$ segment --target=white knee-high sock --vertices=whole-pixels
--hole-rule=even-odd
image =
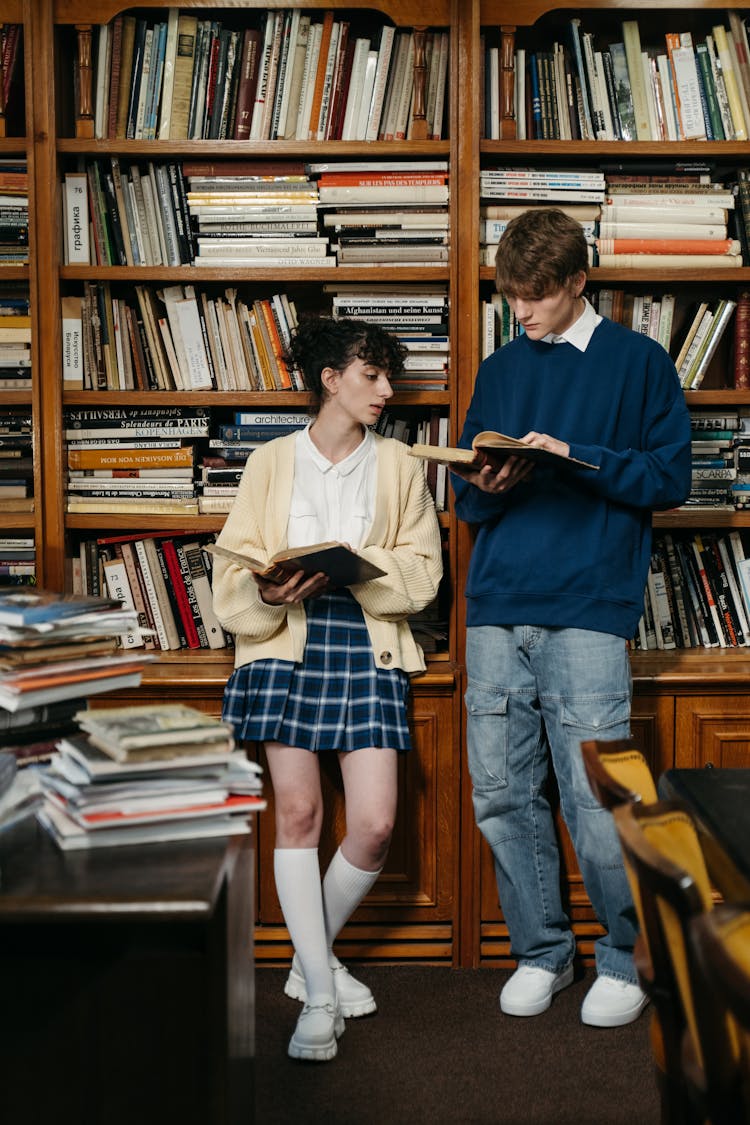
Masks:
[[[382,869],[375,871],[366,871],[356,868],[347,861],[339,846],[328,867],[323,882],[323,903],[327,941],[330,951],[339,932],[359,904],[374,884]]]
[[[274,870],[277,892],[286,924],[304,974],[308,999],[312,1004],[333,999],[334,990],[326,937],[321,884],[317,849],[289,849],[277,848],[274,852]]]

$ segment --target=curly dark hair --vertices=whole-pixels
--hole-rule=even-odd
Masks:
[[[317,413],[327,394],[320,375],[327,366],[340,371],[357,358],[388,373],[391,378],[403,372],[407,350],[394,336],[379,325],[356,319],[308,315],[302,317],[293,335],[286,357],[287,363],[294,365],[302,372],[306,389],[312,394],[311,413]]]

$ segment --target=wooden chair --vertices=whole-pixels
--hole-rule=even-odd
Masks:
[[[586,773],[593,792],[600,804],[610,811],[624,803],[642,802],[651,803],[657,800],[656,784],[647,761],[632,739],[602,740],[582,741],[581,747]]]
[[[696,960],[689,936],[692,920],[713,910],[712,890],[696,826],[688,811],[677,802],[656,802],[650,805],[624,803],[613,812],[625,860],[638,889],[642,930],[649,950],[651,975],[650,993],[656,1009],[663,1038],[664,1083],[663,1118],[671,1122],[703,1122],[706,1117],[707,1092],[715,1082],[704,1053],[702,1029],[695,993]],[[725,1125],[725,1119],[717,1118],[711,1125]]]
[[[721,904],[709,913],[700,914],[691,921],[690,936],[699,974],[696,990],[697,1021],[703,1037],[701,1042],[707,1072],[712,1078],[711,1086],[703,1091],[710,1120],[750,1122],[750,905]]]
[[[597,740],[582,741],[581,747],[584,764],[591,789],[599,803],[610,812],[621,805],[656,802],[657,794],[655,782],[648,763],[633,739]],[[674,1089],[668,1071],[662,1019],[665,1006],[655,994],[655,976],[643,916],[638,882],[625,856],[624,865],[629,882],[639,923],[639,932],[634,950],[634,961],[640,985],[653,1001],[649,1029],[651,1049],[661,1101],[661,1114],[663,1125],[678,1125],[682,1120],[682,1111],[686,1096],[682,1087]]]

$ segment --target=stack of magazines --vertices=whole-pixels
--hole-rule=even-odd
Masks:
[[[46,800],[37,816],[63,850],[246,834],[251,831],[250,814],[264,808],[259,766],[235,748],[231,726],[182,703],[81,711],[76,717],[82,732],[59,740],[57,754],[41,775]]]
[[[20,749],[46,746],[49,754],[57,737],[75,728],[74,716],[89,696],[106,691],[139,686],[145,661],[152,657],[121,650],[119,637],[124,633],[140,633],[136,612],[124,608],[118,599],[58,594],[33,586],[0,591],[0,738],[5,748],[19,748],[19,758],[26,758]]]

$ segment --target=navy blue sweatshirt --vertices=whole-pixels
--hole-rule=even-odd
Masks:
[[[571,456],[598,466],[598,471],[536,465],[529,477],[502,496],[490,495],[452,474],[458,518],[478,526],[466,587],[468,625],[528,625],[581,628],[632,638],[637,630],[650,556],[652,511],[678,506],[688,497],[691,484],[690,418],[672,360],[658,343],[604,318],[596,328],[584,354],[567,342],[551,344],[521,336],[497,351],[481,364],[459,445],[469,448],[476,433],[488,429],[519,438],[533,430],[569,443]]]

